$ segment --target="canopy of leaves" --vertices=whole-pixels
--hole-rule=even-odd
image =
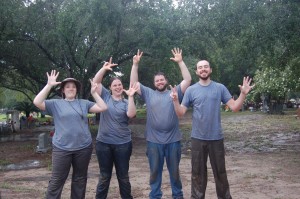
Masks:
[[[165,72],[171,84],[178,84],[182,79],[178,66],[169,59],[172,55],[170,50],[174,47],[179,47],[183,49],[183,57],[193,75],[194,81],[198,80],[194,73],[194,66],[199,59],[206,59],[210,62],[213,69],[213,79],[221,82],[228,87],[232,94],[239,94],[238,86],[242,81],[242,77],[248,75],[255,78],[257,93],[269,93],[275,96],[282,97],[288,92],[294,92],[299,91],[300,19],[300,2],[292,0],[263,0],[259,1],[245,0],[225,0],[221,1],[207,0],[180,0],[176,1],[168,0],[159,1],[137,0],[28,0],[2,0],[0,10],[0,86],[21,92],[30,100],[39,92],[46,83],[46,71],[55,70],[60,72],[59,80],[68,77],[74,77],[83,83],[81,97],[88,98],[90,89],[89,78],[93,77],[105,61],[112,56],[114,62],[120,64],[113,71],[123,73],[123,84],[128,87],[132,56],[140,49],[145,52],[139,67],[139,76],[142,83],[148,86],[152,86],[154,73],[160,71]],[[57,94],[55,90],[49,95],[50,99]],[[274,78],[283,80],[275,85]]]

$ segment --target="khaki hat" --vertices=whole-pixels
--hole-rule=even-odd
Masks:
[[[79,81],[74,78],[67,78],[62,81],[61,82],[60,86],[59,91],[62,92],[62,90],[67,82],[74,82],[76,86],[77,90],[77,94],[80,90],[81,88],[81,83]]]

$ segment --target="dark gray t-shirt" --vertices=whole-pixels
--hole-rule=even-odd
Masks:
[[[108,109],[100,114],[100,120],[98,132],[96,140],[109,144],[123,144],[131,141],[131,131],[128,126],[129,119],[127,115],[128,107],[128,103],[127,99],[123,99],[118,101],[113,99],[111,95],[107,89],[102,86],[102,90],[101,95],[102,99],[104,100],[108,107]]]
[[[221,121],[220,108],[221,103],[226,104],[232,97],[227,88],[222,84],[213,81],[207,86],[201,86],[198,82],[191,86],[187,89],[183,98],[182,103],[187,108],[193,105],[193,109],[192,130],[191,137],[194,138],[204,140],[219,140],[224,138],[223,133],[221,125]]]
[[[67,101],[63,99],[52,99],[45,101],[46,110],[47,114],[53,116],[55,127],[55,132],[52,141],[53,144],[57,147],[64,150],[71,151],[82,149],[89,146],[92,142],[92,139],[88,124],[88,120],[87,115],[89,110],[95,103],[90,101],[81,99],[79,100],[77,99],[73,101]]]
[[[159,90],[154,90],[141,84],[140,83],[141,93],[141,98],[145,101],[147,110],[147,115],[146,130],[145,134],[146,140],[154,143],[165,144],[175,142],[181,140],[181,133],[179,129],[179,121],[175,111],[172,99],[170,96],[171,91],[167,90],[163,92],[157,91]],[[179,84],[176,88],[178,92],[179,99],[181,100],[183,96],[181,89]]]

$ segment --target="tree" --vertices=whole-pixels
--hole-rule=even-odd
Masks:
[[[292,0],[261,1],[237,0],[214,1],[208,0],[179,0],[177,5],[171,0],[158,1],[138,0],[44,0],[29,1],[15,0],[2,0],[0,11],[0,70],[1,74],[0,86],[21,92],[31,100],[35,94],[39,92],[46,83],[46,72],[52,69],[60,71],[60,79],[67,77],[74,77],[82,82],[83,86],[81,97],[89,98],[89,78],[93,77],[104,61],[113,55],[113,62],[118,63],[118,67],[114,68],[114,72],[121,72],[125,88],[129,83],[129,78],[132,56],[140,49],[145,53],[140,68],[139,75],[145,85],[153,86],[153,74],[158,71],[166,72],[171,84],[175,84],[181,81],[181,75],[176,65],[169,60],[172,55],[170,51],[173,47],[182,47],[185,61],[193,74],[193,67],[200,58],[209,60],[213,68],[213,79],[224,83],[229,89],[232,94],[239,94],[238,84],[241,84],[242,77],[246,75],[253,77],[256,70],[265,67],[271,68],[280,66],[282,71],[288,66],[296,76],[300,76],[298,60],[300,49],[299,37],[300,33],[300,3]],[[57,94],[54,89],[49,98]]]
[[[29,117],[31,112],[39,112],[39,109],[36,108],[33,103],[24,101],[23,102],[19,102],[14,105],[14,109],[22,112],[23,110],[25,113],[27,119]]]

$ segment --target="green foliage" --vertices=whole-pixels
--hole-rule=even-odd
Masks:
[[[98,132],[99,125],[91,125],[89,126],[90,130],[90,131],[92,135],[92,137],[96,137]]]
[[[33,103],[32,102],[22,101],[24,102],[19,102],[14,105],[13,108],[16,110],[23,112],[25,112],[26,116],[26,117],[30,117],[29,116],[31,112],[39,112],[39,109],[35,107]]]
[[[0,114],[0,121],[6,121],[6,114]]]
[[[136,118],[142,119],[140,118],[146,118],[146,109],[144,108],[139,108],[141,109],[137,109]]]
[[[284,99],[288,92],[291,92],[291,89],[296,89],[296,87],[299,87],[300,81],[300,77],[294,77],[293,71],[292,71],[290,66],[285,67],[287,68],[283,69],[272,67],[274,68],[268,67],[264,67],[259,70],[257,70],[255,76],[254,80],[256,84],[256,87],[254,91],[256,93],[261,93],[270,94],[275,98]]]
[[[216,1],[204,0],[180,0],[174,7],[174,1],[168,0],[161,1],[131,0],[39,0],[33,1],[11,0],[2,0],[0,10],[0,77],[0,86],[20,92],[30,100],[43,88],[47,80],[46,73],[53,69],[60,71],[59,81],[68,76],[77,78],[83,85],[80,97],[90,98],[90,89],[89,78],[93,77],[105,61],[111,56],[118,67],[114,68],[114,72],[121,72],[124,86],[128,88],[132,56],[140,49],[145,53],[140,64],[139,77],[143,84],[149,86],[153,86],[153,74],[159,71],[166,73],[171,84],[178,84],[182,79],[178,66],[169,60],[172,55],[170,50],[175,47],[183,48],[183,57],[193,76],[194,82],[199,78],[195,76],[193,67],[199,59],[207,59],[213,68],[213,79],[223,83],[227,86],[232,94],[239,94],[238,85],[242,83],[243,76],[257,76],[254,80],[263,82],[272,80],[267,78],[260,81],[259,72],[267,72],[274,68],[281,68],[274,73],[281,76],[281,71],[291,70],[292,76],[287,76],[283,83],[285,89],[281,91],[273,89],[277,96],[281,96],[283,92],[299,91],[295,84],[299,85],[299,79],[300,26],[300,3],[292,0],[263,1],[235,0]],[[57,93],[54,88],[48,98],[54,97]],[[258,92],[268,92],[260,87]],[[111,72],[109,76],[115,75]]]

